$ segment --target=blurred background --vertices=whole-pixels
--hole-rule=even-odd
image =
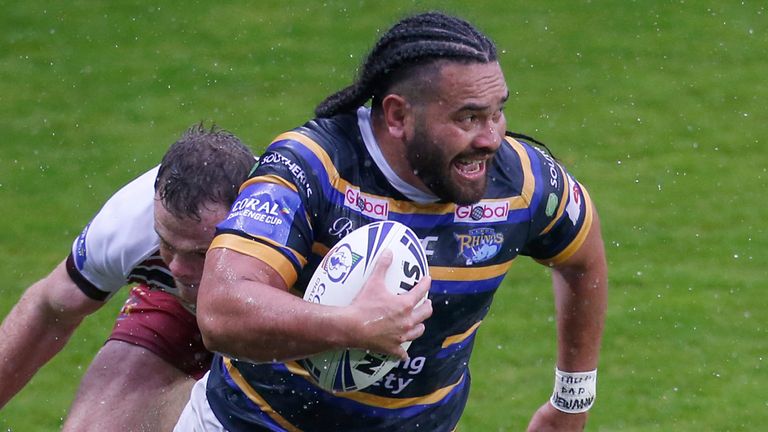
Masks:
[[[358,65],[379,35],[404,15],[436,8],[466,18],[496,41],[511,95],[506,111],[509,129],[538,137],[588,188],[600,211],[610,267],[610,303],[600,366],[598,398],[587,428],[592,431],[753,431],[768,423],[768,298],[763,291],[768,274],[765,191],[768,184],[768,83],[768,13],[765,2],[665,1],[366,1],[199,2],[0,1],[0,317],[4,317],[28,286],[45,275],[68,253],[71,242],[113,191],[153,166],[187,127],[202,120],[232,131],[258,152],[277,134],[305,122],[323,97],[351,82]],[[472,363],[473,387],[460,431],[518,431],[551,393],[555,352],[554,310],[548,270],[521,258],[511,269],[478,336]],[[82,325],[63,352],[42,369],[29,385],[0,412],[0,429],[10,431],[57,430],[88,364],[105,339],[126,293],[122,292]]]

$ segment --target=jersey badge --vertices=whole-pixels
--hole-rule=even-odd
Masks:
[[[466,265],[471,265],[480,263],[491,259],[499,253],[504,240],[504,234],[496,232],[493,228],[478,228],[471,229],[465,234],[454,234],[458,244],[459,254],[465,259]]]
[[[78,237],[76,241],[74,257],[75,263],[78,270],[82,271],[84,267],[87,258],[86,241],[86,237],[91,223],[87,224]]]

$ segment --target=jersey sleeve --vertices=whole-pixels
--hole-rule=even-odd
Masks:
[[[132,269],[158,249],[160,240],[154,230],[153,204],[154,200],[154,180],[159,168],[155,167],[123,187],[111,197],[85,227],[74,241],[67,262],[67,270],[70,277],[87,296],[96,300],[106,300],[120,288],[125,285]]]
[[[592,218],[592,204],[587,190],[557,161],[542,149],[534,148],[529,152],[534,171],[538,172],[535,191],[537,204],[531,208],[532,216],[530,239],[521,253],[546,264],[556,265],[568,259],[581,246],[591,226]]]
[[[327,181],[327,169],[321,157],[305,146],[301,134],[290,132],[278,137],[267,149],[247,181],[243,185],[227,217],[217,227],[217,234],[210,248],[228,248],[259,259],[273,267],[282,277],[287,286],[293,286],[312,251],[313,239],[313,221],[322,207],[320,185]]]

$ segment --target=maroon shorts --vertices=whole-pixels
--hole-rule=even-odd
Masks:
[[[195,316],[183,307],[174,296],[163,291],[151,290],[145,285],[139,285],[132,288],[131,292],[118,317],[109,340],[121,341],[145,348],[183,372],[199,379],[209,370],[213,355],[204,347]]]

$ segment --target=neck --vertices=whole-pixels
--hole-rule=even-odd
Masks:
[[[431,191],[414,172],[406,156],[406,147],[404,139],[393,137],[389,132],[385,121],[377,110],[371,110],[371,127],[377,144],[388,164],[399,178],[404,181],[425,192],[431,193]]]

